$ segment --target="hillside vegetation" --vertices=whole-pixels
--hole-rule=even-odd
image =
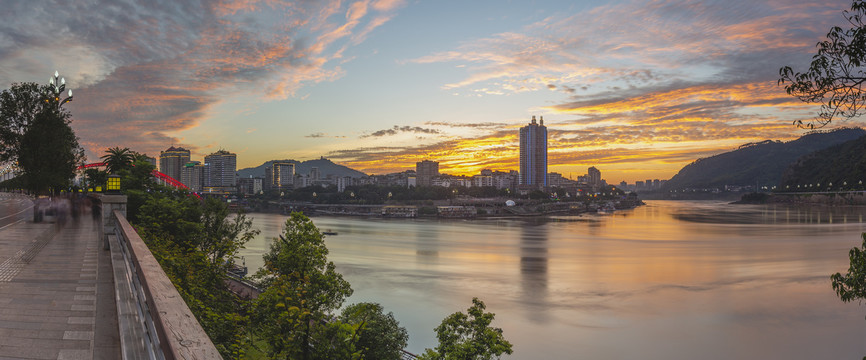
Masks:
[[[846,128],[832,131],[810,133],[790,142],[773,141],[769,140],[757,143],[746,144],[733,151],[697,160],[682,169],[666,183],[664,190],[672,190],[690,188],[721,188],[726,185],[745,186],[758,184],[762,186],[773,186],[781,183],[782,175],[789,166],[805,155],[865,136],[866,131],[859,128],[850,129]]]
[[[807,155],[801,158],[789,167],[784,173],[782,179],[782,189],[812,184],[814,189],[821,183],[820,191],[830,188],[834,190],[847,189],[863,189],[862,181],[866,180],[866,136],[833,146]]]

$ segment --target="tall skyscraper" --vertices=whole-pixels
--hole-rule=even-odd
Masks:
[[[601,177],[601,171],[594,167],[590,167],[587,174],[588,180],[587,178],[587,183],[592,186],[600,186],[602,178]]]
[[[181,180],[181,170],[190,160],[190,151],[181,147],[173,147],[173,146],[160,153],[159,162],[160,162],[159,171],[179,181]]]
[[[224,150],[220,150],[205,157],[205,178],[204,180],[205,192],[231,193],[236,191],[236,167],[237,155]]]
[[[416,163],[416,182],[417,186],[431,186],[433,178],[439,175],[439,163],[434,161],[424,160]]]
[[[265,180],[262,186],[267,190],[275,189],[278,190],[289,190],[293,188],[295,170],[294,172],[294,163],[283,161],[273,161],[272,165],[265,168]]]
[[[532,116],[531,123],[519,129],[520,149],[520,158],[519,185],[540,188],[548,186],[547,173],[547,129],[543,123],[543,116],[539,120],[538,124],[534,115]]]

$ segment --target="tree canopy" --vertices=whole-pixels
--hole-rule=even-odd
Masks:
[[[505,339],[501,329],[490,326],[495,314],[485,312],[486,306],[479,298],[472,298],[473,305],[467,310],[468,314],[457,312],[445,318],[439,326],[435,328],[439,344],[435,349],[429,349],[419,358],[429,360],[455,359],[470,360],[485,360],[498,359],[503,354],[512,354],[512,344]]]
[[[856,300],[862,301],[866,299],[866,233],[862,234],[863,242],[860,248],[852,248],[849,252],[850,265],[848,272],[844,275],[838,273],[831,275],[832,286],[834,290],[843,302],[848,302]]]
[[[106,150],[106,154],[100,157],[106,165],[107,170],[111,173],[117,173],[122,170],[131,168],[132,164],[135,159],[134,153],[128,148],[113,147]]]
[[[406,347],[408,339],[408,331],[401,326],[390,311],[386,315],[382,306],[377,303],[359,303],[350,305],[344,308],[339,319],[343,323],[354,325],[358,328],[355,335],[356,341],[355,345],[364,359],[398,360],[402,359],[402,349]]]
[[[850,118],[861,114],[866,96],[863,87],[866,80],[866,28],[863,21],[866,16],[866,0],[853,0],[850,11],[842,12],[851,27],[843,28],[838,26],[832,27],[826,36],[826,40],[817,43],[818,50],[807,70],[803,72],[795,72],[789,65],[780,69],[779,85],[784,85],[787,93],[805,102],[822,104],[817,118],[812,122],[804,124],[802,120],[796,120],[794,124],[801,127],[814,128],[816,124],[821,128],[837,118]]]
[[[0,162],[16,162],[25,187],[32,193],[43,193],[50,190],[56,192],[69,186],[77,167],[84,160],[84,153],[71,127],[71,114],[61,106],[72,100],[71,89],[68,97],[63,98],[65,89],[65,80],[55,73],[49,85],[41,86],[34,83],[13,84],[11,88],[0,93],[0,147]]]
[[[327,259],[328,250],[322,234],[309,218],[295,211],[286,221],[284,233],[274,240],[268,253],[263,256],[265,263],[257,275],[267,289],[257,298],[256,315],[261,334],[267,343],[269,356],[305,360],[314,359],[353,358],[359,355],[350,340],[358,327],[331,320],[331,312],[339,308],[345,299],[352,294],[351,286],[336,270],[335,265]]]

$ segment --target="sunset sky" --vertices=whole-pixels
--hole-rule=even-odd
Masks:
[[[789,140],[804,134],[791,121],[813,119],[818,106],[802,104],[776,85],[779,68],[787,64],[803,70],[829,27],[845,25],[842,13],[851,1],[449,1],[377,0],[355,1],[154,1],[94,0],[86,1],[5,1],[0,16],[0,83],[4,89],[14,82],[45,82],[58,69],[74,92],[72,125],[92,160],[114,145],[154,155],[172,145],[191,148],[195,160],[222,148],[238,154],[238,168],[256,166],[270,159],[313,159],[322,157],[374,175],[414,168],[415,162],[426,159],[439,161],[442,173],[475,174],[481,169],[517,170],[519,129],[534,115],[543,117],[549,131],[549,170],[576,177],[595,165],[609,182],[666,179],[693,160],[737,148],[741,144],[768,139]],[[861,126],[857,121],[846,121],[835,126]]]

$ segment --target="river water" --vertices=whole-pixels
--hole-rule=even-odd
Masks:
[[[866,356],[866,305],[840,302],[830,286],[829,274],[848,270],[848,249],[861,245],[866,209],[794,208],[702,202],[648,201],[646,206],[609,215],[590,215],[544,219],[504,219],[462,220],[313,217],[315,225],[340,233],[326,238],[331,259],[356,292],[347,302],[378,301],[409,330],[409,351],[417,353],[436,344],[434,329],[446,315],[469,308],[472,297],[479,297],[496,316],[493,325],[501,328],[515,350],[510,359],[848,359]],[[250,214],[261,233],[242,252],[251,271],[260,266],[270,239],[279,234],[287,216],[272,214]]]

